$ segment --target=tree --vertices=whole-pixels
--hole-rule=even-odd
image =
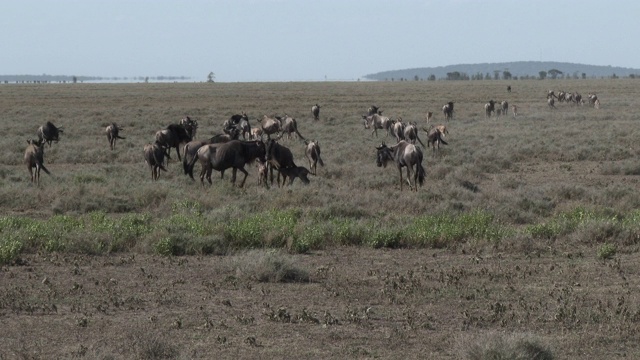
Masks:
[[[436,79],[435,75],[434,74],[430,74],[430,76],[428,78],[429,81],[435,81]]]
[[[552,69],[548,71],[548,75],[553,79],[555,79],[559,76],[557,75],[561,75],[564,73],[561,71],[556,69]]]
[[[207,77],[207,82],[214,82],[215,80],[215,74],[212,72],[210,72]]]
[[[503,78],[504,80],[508,80],[512,79],[512,75],[508,70],[504,70],[506,71],[503,71]]]
[[[500,78],[500,71],[498,70],[494,70],[494,80],[499,80]]]
[[[539,78],[542,80],[546,79],[547,75],[547,72],[545,71],[540,71],[539,74]]]
[[[73,75],[72,80],[74,84],[77,83],[77,79],[78,80],[76,76],[74,76]]]

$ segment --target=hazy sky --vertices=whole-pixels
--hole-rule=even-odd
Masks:
[[[1,0],[0,75],[37,74],[118,77],[151,76],[189,76],[195,81],[204,81],[209,72],[214,72],[218,81],[230,82],[243,81],[355,80],[367,74],[388,70],[472,63],[518,61],[556,61],[640,68],[640,48],[637,44],[640,33],[640,0],[387,0],[183,0]]]

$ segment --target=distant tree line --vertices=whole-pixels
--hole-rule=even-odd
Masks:
[[[0,83],[69,83],[103,81],[110,81],[117,82],[121,81],[126,82],[136,82],[134,81],[147,82],[150,80],[155,81],[185,81],[191,78],[184,76],[162,76],[150,77],[146,76],[130,77],[101,77],[97,76],[53,75],[41,74],[43,75],[0,75]]]
[[[554,80],[559,79],[587,79],[587,73],[575,71],[573,73],[569,74],[556,69],[552,69],[547,71],[540,71],[537,76],[532,75],[514,76],[507,70],[495,70],[493,74],[488,73],[484,74],[479,72],[470,76],[465,72],[454,71],[445,73],[447,76],[438,80],[455,81],[482,80],[541,80],[550,79]],[[384,81],[407,81],[407,78],[401,77],[397,79],[392,77],[393,78],[385,78]],[[619,77],[615,73],[606,77],[604,76],[598,77],[602,78],[618,79]],[[640,78],[640,74],[629,74],[628,78],[633,79]],[[437,80],[435,75],[431,74],[426,79],[428,81],[433,81]],[[425,81],[416,74],[413,78],[414,81]],[[594,76],[593,76],[590,78],[598,78]]]

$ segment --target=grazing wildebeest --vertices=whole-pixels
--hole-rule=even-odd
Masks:
[[[445,130],[448,134],[446,127],[443,128],[441,124],[440,126],[429,128],[431,129],[422,128],[427,134],[427,147],[432,146],[433,148],[433,154],[439,153],[440,144],[447,145],[449,144],[443,139]]]
[[[35,182],[38,186],[40,183],[40,170],[44,170],[47,174],[51,175],[48,169],[44,165],[43,161],[44,147],[44,143],[40,140],[36,141],[31,139],[27,140],[28,145],[25,151],[24,156],[24,163],[26,164],[30,174],[32,183]],[[33,168],[36,168],[34,173]]]
[[[416,140],[424,147],[425,147],[418,135],[418,130],[417,123],[415,122],[409,122],[406,126],[404,132],[404,139],[409,142],[413,144],[415,144]]]
[[[231,129],[236,127],[240,122],[241,120],[245,120],[248,121],[249,119],[246,113],[242,111],[242,114],[235,114],[233,115],[228,119],[224,121],[222,126],[223,128],[223,132],[228,133]]]
[[[297,123],[295,119],[285,114],[284,118],[281,123],[281,133],[278,139],[285,135],[286,133],[288,141],[291,137],[292,132],[293,133],[297,134],[300,139],[305,140],[305,139],[299,132],[297,128]]]
[[[429,124],[433,116],[433,112],[427,112],[426,117],[427,124]]]
[[[422,165],[423,155],[420,148],[403,140],[395,145],[388,147],[383,142],[380,147],[376,147],[377,153],[377,157],[376,162],[378,167],[385,167],[389,161],[394,161],[399,172],[400,186],[401,192],[403,187],[402,170],[403,166],[407,168],[407,180],[411,189],[417,190],[418,184],[422,185],[424,183],[425,175],[425,171]],[[410,182],[413,176],[413,184]]]
[[[180,120],[180,124],[184,126],[185,129],[189,135],[192,139],[196,137],[196,133],[197,131],[198,125],[197,121],[192,119],[188,116],[186,116]]]
[[[492,113],[495,113],[495,102],[494,100],[490,100],[489,102],[484,105],[485,113],[485,114],[487,118],[491,117]]]
[[[170,154],[170,149],[175,147],[178,158],[179,162],[181,158],[179,147],[182,143],[186,143],[192,140],[192,138],[189,133],[183,125],[179,124],[170,124],[166,129],[160,130],[155,134],[156,142],[161,146],[167,148],[167,154]]]
[[[509,84],[507,87],[507,92],[510,93],[511,93],[511,87]]]
[[[306,147],[305,154],[309,162],[311,172],[313,175],[317,175],[317,164],[319,163],[322,168],[324,163],[321,157],[321,150],[318,141],[310,141],[312,142],[305,141]]]
[[[205,145],[229,142],[229,141],[233,140],[237,140],[239,136],[239,131],[236,129],[232,129],[229,134],[219,134],[215,135],[209,139],[205,140],[194,140],[187,143],[183,148],[183,167],[184,173],[188,175],[194,180],[193,171],[193,167],[189,168],[188,164],[197,154],[198,149]]]
[[[451,101],[449,102],[443,106],[442,110],[446,121],[447,121],[453,118],[454,104],[454,103],[455,102]]]
[[[550,108],[554,108],[555,110],[555,101],[553,97],[549,97],[547,101]]]
[[[295,179],[295,178],[299,178],[305,185],[310,183],[308,176],[309,172],[310,173],[308,169],[302,166],[297,166],[293,167],[281,168],[278,170],[283,177],[283,187],[286,182],[286,179],[289,178],[288,184],[291,185]]]
[[[235,185],[237,170],[239,170],[245,175],[239,187],[243,187],[249,173],[244,168],[245,165],[257,159],[261,161],[265,161],[265,144],[260,140],[252,141],[232,140],[226,143],[205,145],[198,150],[197,156],[193,158],[189,164],[190,169],[198,159],[202,165],[202,170],[200,176],[201,182],[204,186],[204,180],[205,176],[210,184],[212,183],[211,178],[212,169],[223,173],[226,169],[233,168],[231,183]]]
[[[51,146],[52,141],[59,142],[59,134],[63,133],[63,127],[57,127],[48,120],[45,125],[39,127],[36,133],[40,142],[46,142]]]
[[[378,114],[374,114],[369,116],[363,115],[365,129],[373,128],[372,135],[377,135],[377,129],[382,129],[387,131],[386,136],[390,135],[389,134],[392,122],[388,117]]]
[[[271,135],[278,133],[281,129],[281,121],[276,118],[271,118],[266,115],[262,115],[264,116],[260,122],[260,127],[262,130],[263,134],[266,134],[269,140]]]
[[[280,187],[280,168],[295,167],[296,165],[293,159],[293,155],[290,149],[280,144],[276,141],[272,139],[268,139],[266,145],[266,158],[269,167],[270,181],[273,185],[273,170],[274,168],[278,171],[277,182]]]
[[[402,140],[404,140],[404,132],[405,126],[403,122],[401,117],[398,117],[396,120],[392,121],[391,129],[392,135],[396,137],[396,141],[398,142]]]
[[[126,138],[120,136],[118,132],[122,130],[121,126],[120,128],[116,123],[112,123],[106,127],[106,133],[109,143],[111,151],[115,149],[116,140],[119,139],[124,139]]]
[[[316,105],[312,106],[311,110],[314,120],[319,120],[320,107],[318,104],[314,104]]]
[[[168,158],[169,156],[168,152],[168,148],[161,144],[156,141],[154,144],[146,144],[144,147],[144,155],[145,161],[151,170],[152,180],[158,180],[159,176],[159,170],[167,171],[163,164],[164,164],[165,156]]]
[[[510,106],[512,107],[512,110],[514,118],[517,118],[518,113],[517,106],[515,105]]]
[[[509,105],[507,101],[502,101],[501,104],[501,111],[504,116],[508,115],[508,113]]]

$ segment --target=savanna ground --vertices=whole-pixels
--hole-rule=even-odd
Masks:
[[[640,318],[640,160],[640,82],[628,79],[609,80],[308,83],[206,84],[58,84],[0,85],[1,118],[5,128],[0,159],[0,359],[97,358],[101,359],[208,358],[376,358],[483,359],[502,353],[506,358],[571,359],[639,358]],[[291,187],[259,187],[254,165],[242,190],[229,184],[230,173],[204,188],[184,175],[174,153],[159,182],[153,182],[142,156],[143,145],[153,141],[155,132],[187,114],[199,121],[198,139],[220,133],[222,121],[245,110],[253,122],[263,114],[295,116],[302,136],[320,141],[325,165],[306,187],[297,180]],[[438,156],[425,148],[426,182],[417,193],[399,189],[397,169],[375,166],[375,146],[392,140],[363,129],[361,116],[372,103],[381,107],[386,115],[426,125],[424,113],[434,111],[434,124],[442,123],[442,104],[455,100],[454,119],[447,124],[450,132]],[[52,176],[43,173],[40,187],[32,185],[22,159],[27,140],[48,120],[65,129],[59,142],[45,148],[45,162]],[[598,93],[601,109],[557,103],[557,110],[547,108],[545,96],[548,89]],[[520,116],[485,119],[483,104],[491,99],[517,104]],[[110,151],[103,129],[113,121],[125,128],[114,152]],[[297,164],[307,166],[302,141],[282,140],[292,150]],[[310,107],[321,104],[320,122],[312,121]]]

